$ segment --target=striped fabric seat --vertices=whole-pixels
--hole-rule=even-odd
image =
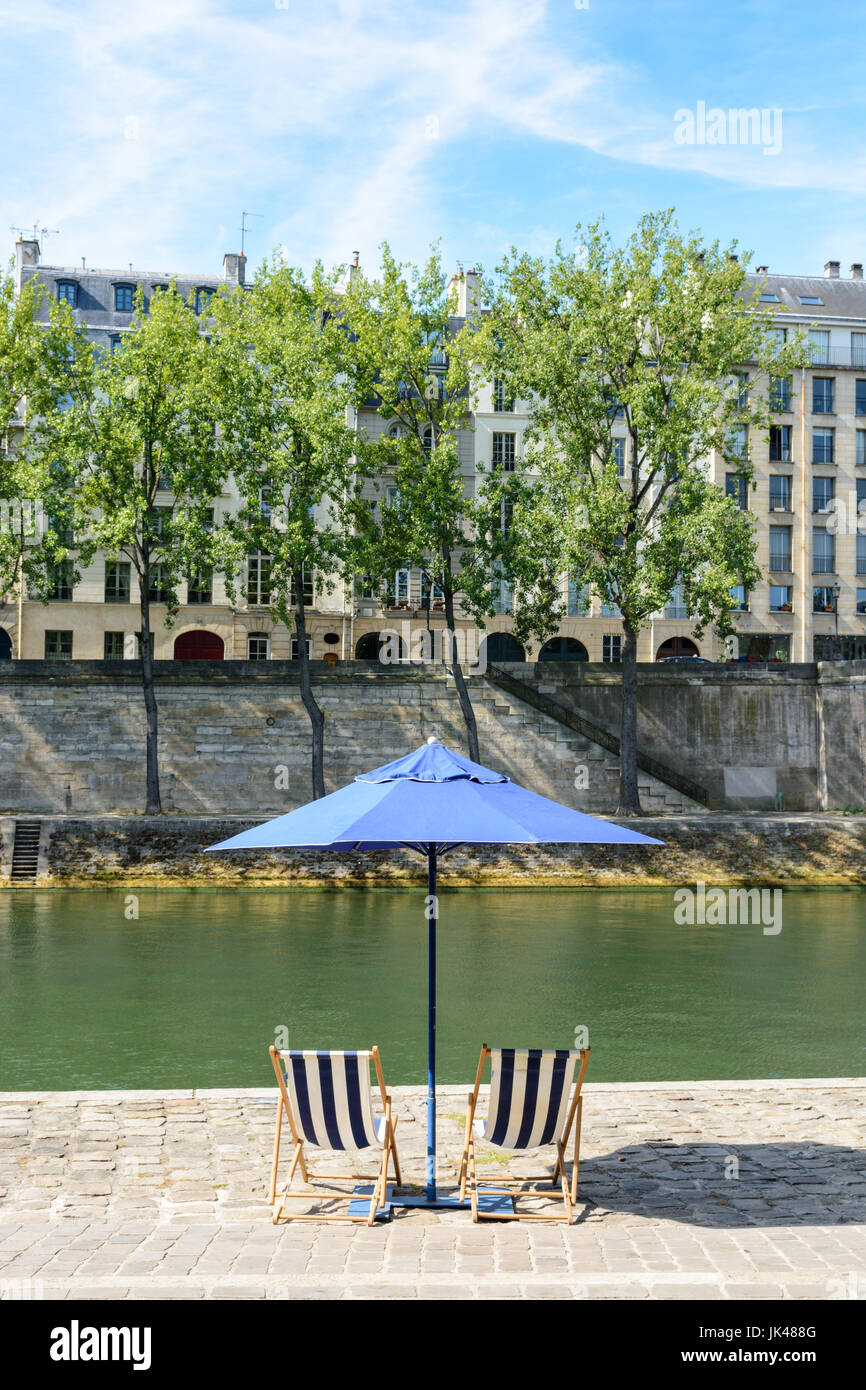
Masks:
[[[579,1053],[575,1051],[492,1049],[490,1094],[487,1120],[474,1120],[476,1135],[490,1144],[515,1150],[529,1149],[556,1142],[562,1136],[567,1118],[571,1086]]]
[[[301,1138],[311,1145],[330,1150],[356,1151],[384,1143],[385,1119],[373,1116],[370,1080],[371,1051],[290,1051],[280,1051],[284,1078]]]

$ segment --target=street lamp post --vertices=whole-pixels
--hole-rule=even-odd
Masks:
[[[838,605],[840,590],[840,586],[838,582],[832,586],[834,601],[835,634],[834,657],[835,660],[841,660],[841,648],[839,634],[839,618]]]

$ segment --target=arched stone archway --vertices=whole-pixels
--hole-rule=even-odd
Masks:
[[[538,656],[538,661],[577,662],[588,662],[588,652],[583,643],[574,637],[557,636],[549,639],[542,647]]]
[[[672,658],[695,657],[700,655],[698,647],[691,639],[683,637],[672,637],[663,642],[657,651],[656,660],[661,661]]]
[[[219,635],[206,630],[193,630],[181,634],[175,639],[173,655],[175,660],[224,660],[224,641]]]
[[[483,638],[482,649],[484,656],[488,662],[524,662],[526,658],[526,653],[524,648],[510,632],[494,632]]]

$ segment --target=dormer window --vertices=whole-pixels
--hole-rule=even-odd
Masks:
[[[133,308],[134,292],[134,287],[130,285],[116,285],[114,288],[114,307],[116,312],[131,312]]]
[[[210,305],[213,293],[211,288],[202,287],[196,289],[195,302],[195,311],[197,315],[209,312]]]
[[[823,301],[819,296],[801,295],[799,298],[800,303],[806,305],[812,305],[823,306]]]
[[[779,302],[778,296],[772,292],[765,292],[760,295],[760,302],[776,303]]]
[[[62,280],[57,282],[56,293],[58,302],[66,302],[73,308],[77,307],[78,299],[79,286],[76,281],[68,280]]]

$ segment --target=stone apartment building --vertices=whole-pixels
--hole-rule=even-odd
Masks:
[[[858,264],[842,279],[837,262],[828,262],[823,277],[792,277],[759,270],[749,280],[764,285],[763,301],[780,305],[779,333],[808,328],[812,341],[812,362],[790,381],[774,384],[775,421],[770,439],[739,437],[736,446],[750,456],[755,474],[748,485],[718,456],[707,461],[716,481],[755,513],[762,582],[751,594],[736,593],[738,636],[725,647],[709,631],[699,640],[677,593],[641,635],[639,659],[649,661],[684,655],[801,660],[866,657],[866,537],[856,532],[861,503],[866,514],[866,284]],[[11,596],[0,609],[0,658],[132,658],[136,655],[137,599],[134,571],[103,555],[47,606],[24,595]],[[383,634],[393,634],[391,649],[411,658],[430,650],[422,634],[445,629],[440,599],[420,570],[409,568],[396,571],[385,602],[360,582],[353,586],[310,579],[308,631],[312,659],[378,659]],[[172,628],[160,626],[158,604],[154,611],[156,659],[283,659],[297,656],[296,640],[269,612],[267,556],[251,559],[243,595],[232,603],[217,575],[208,589],[187,589]],[[19,286],[37,274],[50,294],[67,300],[99,346],[109,349],[120,342],[131,320],[135,292],[140,285],[146,297],[173,278],[201,312],[219,284],[245,285],[245,257],[226,254],[222,277],[48,266],[41,263],[39,242],[19,239],[15,252]],[[512,596],[503,582],[494,616],[481,633],[470,620],[457,619],[470,662],[482,643],[490,660],[619,660],[622,628],[617,614],[563,579],[564,616],[558,634],[541,647],[521,648],[512,636]],[[482,383],[476,408],[459,438],[460,465],[470,495],[482,467],[518,468],[528,419],[520,403],[506,400],[498,382]],[[460,272],[455,278],[458,323],[465,317],[475,291],[475,272]],[[624,427],[613,426],[623,478],[631,468]],[[370,409],[357,422],[373,434],[389,424]],[[238,499],[228,490],[217,506],[231,511]],[[740,373],[744,392],[755,367],[745,362]]]

